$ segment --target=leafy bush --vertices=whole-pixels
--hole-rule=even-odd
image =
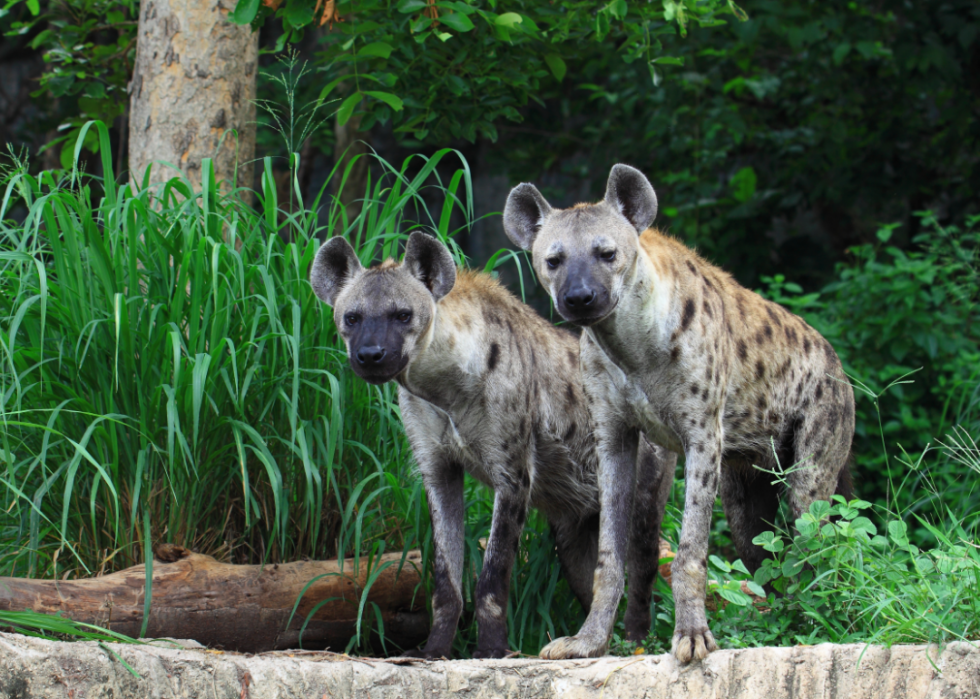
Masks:
[[[956,511],[969,511],[980,506],[977,491],[959,466],[946,457],[915,475],[904,488],[897,488],[910,475],[904,461],[887,457],[901,447],[916,454],[960,424],[976,435],[980,429],[980,333],[980,217],[969,217],[963,226],[943,226],[929,213],[918,214],[922,232],[908,251],[888,244],[897,225],[885,226],[878,231],[879,245],[866,244],[850,248],[851,261],[839,264],[835,280],[819,292],[804,295],[801,288],[781,276],[761,278],[769,287],[763,293],[802,316],[832,343],[856,387],[856,431],[854,451],[857,490],[867,499],[901,512],[914,505],[915,509],[950,506]]]

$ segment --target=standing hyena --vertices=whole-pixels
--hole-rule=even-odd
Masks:
[[[607,505],[617,489],[630,489],[638,429],[662,446],[686,453],[686,491],[681,537],[672,568],[676,610],[673,652],[680,662],[700,659],[716,647],[705,616],[706,557],[711,515],[720,473],[722,499],[738,552],[750,568],[757,569],[765,552],[750,543],[776,516],[779,490],[753,466],[786,468],[791,511],[797,516],[815,500],[849,492],[847,461],[854,428],[854,396],[831,345],[801,319],[743,287],[682,244],[648,227],[656,216],[657,202],[653,188],[638,170],[618,164],[611,171],[603,202],[554,211],[531,184],[521,184],[509,194],[503,221],[510,239],[532,253],[535,268],[561,316],[584,327],[581,355],[583,379],[599,441],[601,506],[600,549],[593,604],[587,621],[576,637],[555,640],[541,654],[552,658],[594,656],[605,648],[623,586],[623,560],[628,514]]]
[[[418,232],[411,234],[401,265],[390,260],[366,271],[345,238],[333,237],[318,250],[311,272],[311,283],[319,299],[333,306],[336,325],[345,342],[353,371],[371,384],[398,381],[401,415],[428,495],[435,547],[435,583],[432,630],[422,653],[426,657],[449,657],[463,603],[461,591],[464,546],[463,475],[466,471],[495,491],[491,529],[476,593],[478,644],[475,658],[502,657],[508,652],[506,625],[507,600],[512,568],[529,506],[544,511],[555,534],[559,558],[572,591],[588,611],[597,557],[599,499],[593,431],[581,384],[578,338],[548,323],[487,275],[456,269],[449,251],[438,240]],[[657,572],[659,530],[677,456],[645,443],[634,463],[641,490],[632,509],[636,525],[630,537],[630,589],[626,624],[630,639],[642,639],[649,632],[651,590]]]

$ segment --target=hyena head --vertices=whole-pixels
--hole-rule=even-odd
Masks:
[[[351,245],[342,237],[330,238],[317,252],[310,274],[311,284],[319,300],[333,307],[335,324],[345,343],[350,364],[357,375],[372,384],[382,384],[395,378],[424,347],[424,339],[436,312],[436,303],[453,288],[456,278],[456,268],[449,250],[437,239],[416,231],[409,238],[403,263],[398,264],[390,260],[370,269],[364,269]]]
[[[638,235],[651,224],[657,214],[657,200],[654,190],[644,175],[630,166],[618,164],[611,169],[604,199],[595,205],[582,205],[562,210],[552,208],[532,184],[520,184],[511,191],[504,210],[504,227],[509,238],[519,247],[532,252],[533,265],[539,277],[548,289],[555,306],[562,317],[579,325],[588,326],[606,317],[615,310],[624,288],[624,282],[633,269],[638,252]]]

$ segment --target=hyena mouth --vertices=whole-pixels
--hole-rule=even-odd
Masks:
[[[387,363],[383,366],[373,367],[369,367],[359,366],[356,362],[352,361],[350,363],[351,368],[358,377],[370,384],[375,385],[380,385],[393,380],[403,371],[407,363],[406,359],[400,361]]]

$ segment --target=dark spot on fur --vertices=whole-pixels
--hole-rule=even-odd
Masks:
[[[563,437],[563,441],[570,441],[575,434],[577,427],[576,423],[571,423],[565,433]]]
[[[678,360],[680,353],[680,348],[677,344],[670,350],[670,357],[671,361],[675,362]]]
[[[709,318],[713,318],[713,313],[711,307],[708,302],[706,298],[703,301],[703,311]]]
[[[747,346],[744,340],[739,339],[737,345],[737,352],[740,360],[744,362],[747,357]]]
[[[772,306],[772,305],[767,303],[765,306],[766,311],[772,321],[777,325],[781,325],[781,321]]]
[[[529,472],[526,468],[522,473],[521,482],[525,489],[529,488],[530,484],[530,476]]]
[[[691,390],[692,395],[696,395],[700,392],[700,388],[696,383],[692,383],[690,387],[690,392]]]
[[[760,381],[764,378],[765,374],[765,367],[762,361],[758,360],[756,364],[756,380]]]
[[[796,330],[789,325],[786,325],[784,328],[788,343],[792,346],[796,346],[798,338]]]
[[[808,496],[811,498],[816,498],[817,492],[815,488],[811,488],[809,491]]]
[[[696,310],[694,301],[691,297],[685,300],[682,314],[681,325],[681,330],[685,332],[693,320]]]
[[[689,260],[685,262],[687,266],[688,267],[692,274],[697,275],[698,273],[696,268],[694,264]]]
[[[815,391],[814,395],[816,400],[820,401],[823,395],[823,388],[822,384],[818,384]]]
[[[709,389],[705,388],[702,393],[701,397],[702,401],[707,402],[708,398],[708,390]]]
[[[766,337],[767,339],[771,340],[773,336],[773,332],[772,327],[768,324],[766,324],[763,329]]]
[[[699,453],[704,453],[705,449],[704,445],[702,444],[697,444],[696,447],[696,451]]]
[[[567,402],[571,405],[576,405],[578,401],[572,384],[569,382],[566,386],[566,394]]]
[[[809,338],[805,337],[803,341],[803,350],[806,355],[810,352],[811,344]]]
[[[757,399],[756,404],[760,410],[764,409],[766,404],[766,400],[764,395],[760,394]]]
[[[497,365],[499,357],[500,348],[498,343],[493,342],[490,347],[489,356],[487,362],[488,371],[493,371]]]
[[[569,363],[573,366],[577,366],[579,358],[578,353],[572,350],[568,350],[568,355]]]

